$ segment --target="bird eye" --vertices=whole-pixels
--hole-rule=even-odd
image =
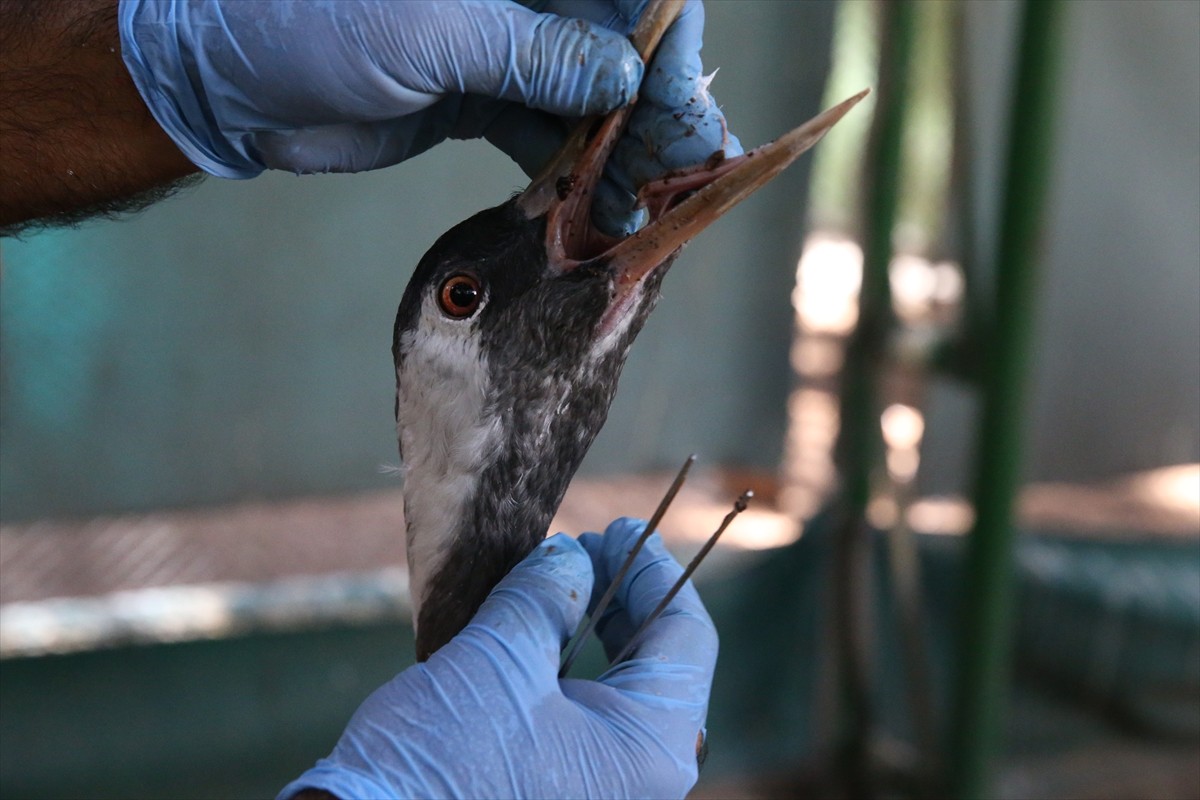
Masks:
[[[447,279],[442,285],[438,297],[441,309],[447,316],[457,319],[464,319],[475,313],[479,306],[482,298],[482,288],[480,282],[475,276],[467,274],[456,274]]]

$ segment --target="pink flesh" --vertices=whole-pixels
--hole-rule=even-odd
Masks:
[[[652,222],[658,219],[672,207],[679,195],[700,189],[735,168],[746,159],[745,155],[725,159],[722,151],[717,151],[707,162],[688,168],[671,172],[659,179],[646,184],[638,191],[637,206],[646,208]]]
[[[618,112],[607,118],[578,162],[580,172],[573,174],[567,196],[551,206],[547,222],[547,242],[551,263],[562,272],[571,271],[583,263],[601,257],[623,240],[602,234],[590,221],[592,194],[601,174],[608,154],[624,127],[623,115]],[[745,155],[726,160],[719,150],[704,163],[670,173],[643,186],[637,196],[637,207],[645,207],[650,215],[645,229],[655,224],[681,195],[699,189],[733,169],[744,160]],[[633,290],[658,264],[646,264],[639,270],[624,269],[615,277],[614,296],[601,319],[598,332],[602,335],[611,331],[632,305]]]

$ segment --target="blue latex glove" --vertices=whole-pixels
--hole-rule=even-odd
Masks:
[[[410,667],[369,697],[357,711],[331,755],[280,792],[281,800],[305,788],[321,788],[345,800],[369,797],[613,797],[683,797],[697,779],[696,744],[705,719],[717,650],[717,633],[695,590],[689,583],[648,631],[630,659],[610,669],[596,681],[557,678],[561,650],[590,601],[594,605],[643,528],[643,522],[621,518],[610,525],[604,536],[585,533],[578,542],[563,534],[550,537],[498,584],[469,626],[423,664]],[[655,535],[649,540],[597,630],[611,658],[683,571]]]
[[[436,2],[373,0],[206,0],[120,0],[119,19],[124,61],[153,115],[185,155],[204,171],[226,178],[250,178],[271,167],[301,173],[360,171],[394,165],[448,138],[488,138],[532,176],[564,140],[570,117],[606,112],[631,100],[642,78],[643,67],[626,38],[646,0],[527,0],[532,9],[508,0],[440,0]],[[631,231],[634,187],[668,169],[696,164],[727,143],[730,155],[741,151],[735,140],[724,141],[724,119],[710,102],[701,77],[699,54],[704,14],[698,0],[692,0],[666,38],[641,94],[646,102],[600,193],[596,219],[611,233]]]

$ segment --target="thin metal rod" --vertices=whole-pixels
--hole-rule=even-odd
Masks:
[[[684,570],[681,576],[666,594],[660,602],[629,639],[624,647],[611,663],[615,665],[625,660],[651,625],[665,610],[715,545],[720,537],[736,517],[747,508],[749,502],[754,496],[753,491],[747,489],[735,502],[733,509],[726,515],[720,525]]]
[[[917,755],[915,767],[916,797],[929,798],[938,796],[937,785],[945,780],[941,773],[941,747],[939,743],[933,675],[926,643],[926,630],[922,602],[922,570],[916,536],[906,518],[915,496],[916,482],[895,480],[892,486],[897,508],[897,521],[886,536],[889,572],[892,579],[891,589],[906,680],[906,698],[913,728]]]
[[[964,284],[962,319],[964,329],[952,362],[952,374],[964,375],[964,370],[975,361],[974,350],[991,327],[994,301],[990,277],[980,272],[985,266],[981,251],[981,240],[979,182],[976,168],[979,149],[974,127],[978,120],[977,105],[971,85],[970,48],[968,41],[967,16],[969,10],[965,4],[956,4],[950,9],[951,29],[950,34],[951,56],[950,78],[953,104],[951,153],[950,208],[948,212],[954,226],[953,244],[957,246]],[[973,372],[965,373],[973,379],[979,376]]]
[[[949,796],[979,798],[991,796],[995,757],[1000,746],[1011,659],[1013,610],[1013,506],[1020,479],[1022,429],[1034,317],[1040,236],[1051,175],[1057,80],[1061,49],[1061,32],[1067,4],[1058,0],[1024,0],[1013,96],[1010,109],[1007,159],[995,274],[994,327],[985,343],[983,370],[983,407],[980,419],[973,491],[977,520],[967,543],[963,578],[964,610],[958,646],[958,678],[952,714]]]
[[[620,585],[645,543],[658,526],[686,479],[687,475],[696,459],[696,453],[688,456],[677,475],[641,534],[590,616],[581,620],[573,637],[574,641],[560,668],[559,678],[565,677],[598,621],[607,609]]]

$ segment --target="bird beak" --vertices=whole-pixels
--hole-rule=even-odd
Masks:
[[[516,202],[529,219],[546,215],[546,249],[550,268],[565,273],[585,264],[604,269],[613,275],[615,290],[612,306],[618,306],[644,277],[665,261],[702,230],[775,177],[822,138],[827,131],[870,92],[865,89],[774,141],[735,158],[727,158],[718,150],[702,164],[669,173],[641,188],[637,203],[648,210],[649,223],[628,238],[618,239],[604,235],[590,223],[592,196],[606,164],[626,125],[633,106],[624,106],[599,119],[584,120]],[[651,0],[630,38],[647,65],[661,38],[683,5],[682,0]]]
[[[618,292],[632,287],[650,271],[732,208],[769,182],[819,141],[844,115],[867,95],[870,90],[864,90],[773,141],[732,159],[725,159],[720,151],[703,164],[667,175],[644,186],[638,194],[639,205],[648,209],[650,220],[642,229],[608,249],[603,255],[618,278]]]

